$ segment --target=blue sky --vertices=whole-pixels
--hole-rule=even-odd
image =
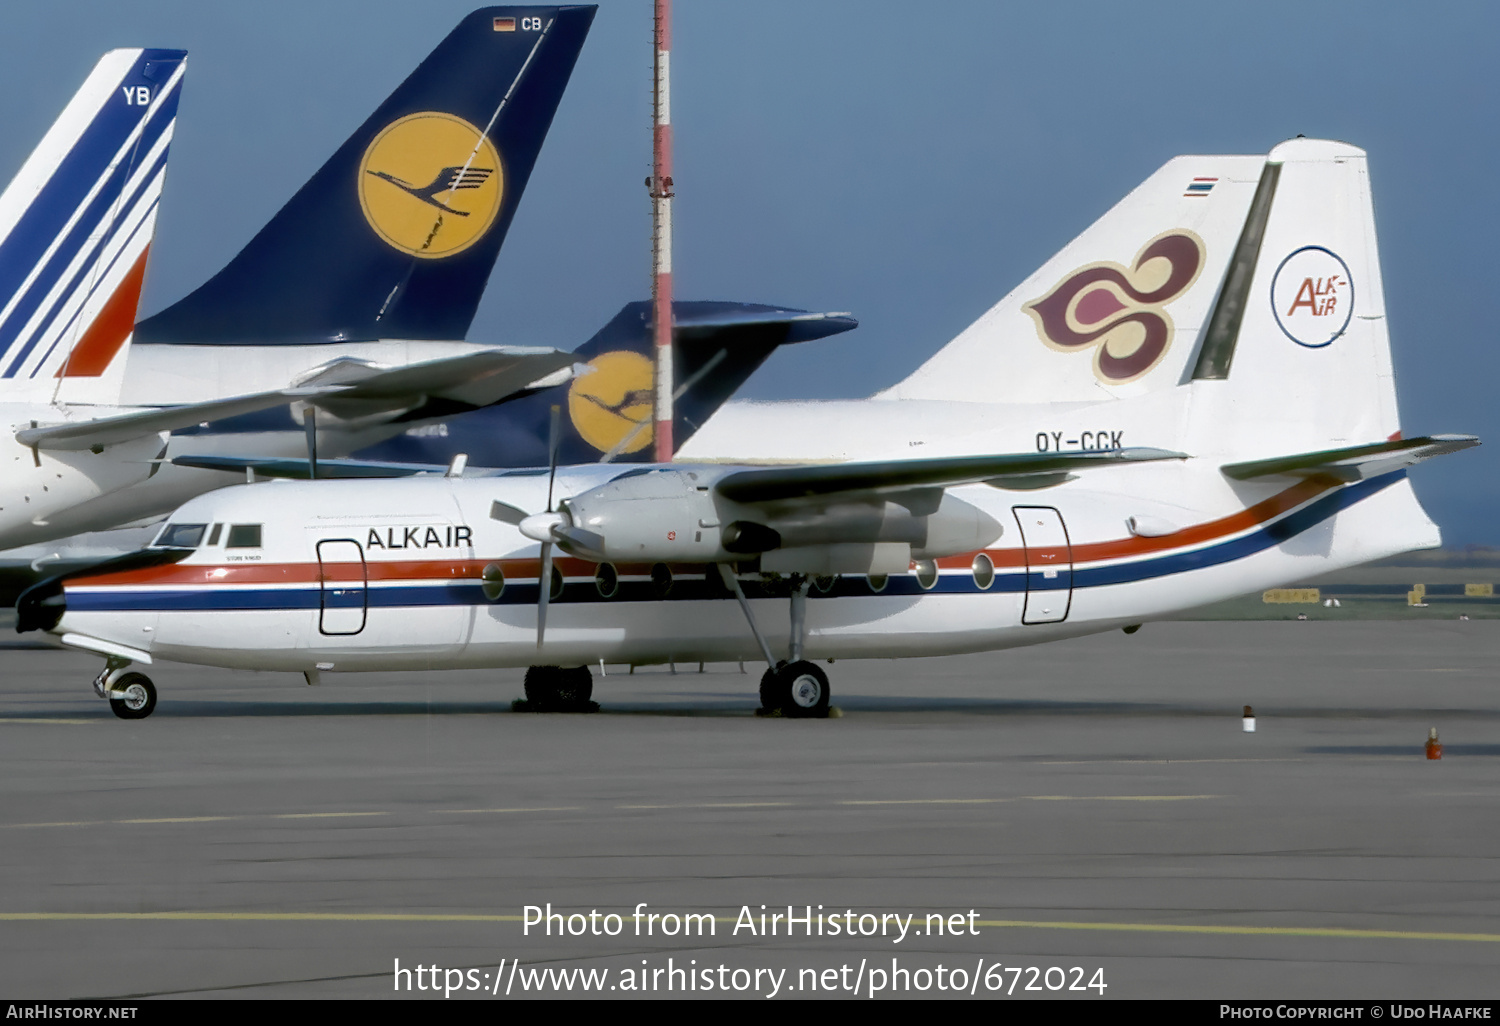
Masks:
[[[898,381],[1169,157],[1185,152],[1261,152],[1297,133],[1346,139],[1369,150],[1404,430],[1478,433],[1492,444],[1418,469],[1415,487],[1452,544],[1500,544],[1500,417],[1495,400],[1500,354],[1489,309],[1500,207],[1488,180],[1500,161],[1493,40],[1500,37],[1500,5],[1489,3],[892,3],[867,0],[677,0],[674,64],[678,298],[730,299],[853,312],[863,324],[855,333],[778,353],[741,394],[761,398],[857,397]],[[0,8],[0,176],[10,176],[104,49],[125,45],[187,47],[191,58],[143,313],[179,299],[231,256],[470,8],[470,2],[83,0],[63,4],[10,0]],[[641,181],[649,170],[650,2],[604,0],[470,336],[479,341],[576,346],[626,302],[649,294],[649,204]]]

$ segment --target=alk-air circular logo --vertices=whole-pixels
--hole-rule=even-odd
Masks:
[[[363,213],[376,233],[392,247],[419,258],[436,259],[460,253],[482,238],[500,212],[504,189],[503,172],[496,146],[475,127],[457,116],[438,112],[422,112],[403,117],[382,130],[368,147],[359,166],[358,192]]]
[[[1293,252],[1282,261],[1273,279],[1271,290],[1271,300],[1277,323],[1287,336],[1300,345],[1311,348],[1326,347],[1345,332],[1351,319],[1354,302],[1353,284],[1347,265],[1332,251],[1320,246],[1307,246]]]
[[[1164,307],[1186,293],[1197,279],[1205,261],[1205,248],[1201,239],[1189,229],[1175,229],[1151,239],[1139,251],[1129,268],[1109,260],[1090,264],[1072,271],[1043,297],[1022,307],[1033,318],[1041,342],[1059,352],[1094,352],[1094,374],[1103,384],[1116,385],[1132,382],[1152,370],[1166,354],[1174,337],[1174,324]]]
[[[576,376],[569,388],[568,408],[571,421],[581,437],[590,445],[602,452],[609,452],[618,446],[621,454],[634,453],[646,447],[653,439],[653,396],[654,366],[647,357],[630,351],[616,351],[603,354],[590,361],[591,372]]]

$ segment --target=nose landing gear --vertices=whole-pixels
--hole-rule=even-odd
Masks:
[[[107,698],[115,715],[123,719],[142,719],[150,715],[156,706],[157,698],[156,690],[150,678],[138,672],[125,672],[130,665],[129,660],[111,656],[93,682],[94,692],[101,698]]]
[[[123,719],[142,719],[150,715],[156,705],[157,699],[156,690],[152,681],[145,674],[135,673],[127,673],[117,679],[109,691],[110,706],[116,716]]]

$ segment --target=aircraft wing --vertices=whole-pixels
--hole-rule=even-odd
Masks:
[[[306,458],[254,457],[240,457],[205,455],[185,455],[172,458],[172,465],[243,473],[248,469],[263,477],[310,480],[309,462]],[[317,479],[354,478],[397,478],[426,473],[440,475],[448,471],[447,465],[341,459],[317,460]]]
[[[1188,458],[1188,454],[1153,448],[1137,447],[1097,452],[1063,453],[1038,453],[845,463],[841,464],[759,468],[734,471],[716,481],[715,492],[735,502],[750,503],[819,500],[836,495],[892,493],[917,488],[946,487],[985,482],[1005,486],[1008,479],[1033,479],[1065,475],[1079,470],[1136,463]]]
[[[297,401],[305,401],[342,392],[348,386],[336,385],[304,386],[204,402],[149,409],[83,421],[34,426],[18,430],[15,436],[22,445],[43,449],[68,451],[93,450],[155,433],[188,427],[196,424],[258,411]]]
[[[384,409],[407,411],[415,404],[437,399],[475,408],[491,405],[518,393],[569,381],[575,355],[549,348],[505,346],[389,368],[374,368],[362,363],[333,368],[323,381],[343,383],[347,389],[313,402],[337,416],[362,416]]]
[[[1301,477],[1328,475],[1345,482],[1364,480],[1409,467],[1431,458],[1479,445],[1479,438],[1468,435],[1435,435],[1226,465],[1221,468],[1223,474],[1237,480],[1253,480],[1277,475]]]

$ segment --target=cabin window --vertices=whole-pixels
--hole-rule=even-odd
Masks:
[[[226,548],[257,548],[262,546],[262,524],[235,524],[230,527],[226,543]]]
[[[220,523],[214,523],[210,531],[207,543],[208,546],[214,546],[218,545],[223,525]]]
[[[185,548],[196,548],[201,541],[208,525],[204,524],[172,524],[168,523],[162,530],[153,544],[156,547]]]

